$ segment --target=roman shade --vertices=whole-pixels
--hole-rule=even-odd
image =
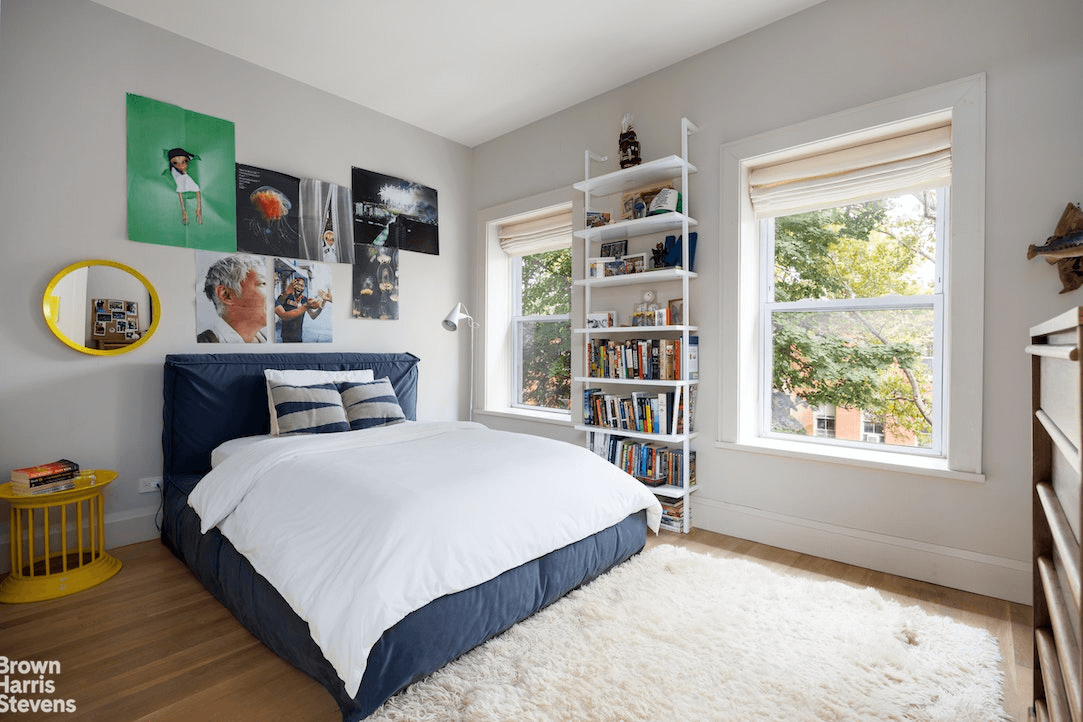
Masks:
[[[569,247],[571,243],[573,224],[571,205],[562,205],[515,219],[502,225],[499,231],[499,242],[502,250],[510,256],[525,256]]]
[[[951,119],[937,121],[935,126],[914,128],[894,125],[862,139],[858,144],[850,142],[839,148],[840,141],[822,144],[805,151],[800,157],[789,156],[751,168],[749,179],[749,193],[757,218],[780,216],[856,203],[908,191],[927,189],[951,185]]]

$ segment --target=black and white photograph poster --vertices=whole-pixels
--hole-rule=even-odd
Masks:
[[[354,241],[359,244],[390,245],[400,250],[439,255],[437,192],[433,189],[407,180],[353,167],[352,172],[352,188],[354,208]]]

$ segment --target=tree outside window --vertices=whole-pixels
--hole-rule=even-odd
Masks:
[[[937,223],[937,208],[944,207],[945,189],[902,194],[863,203],[769,219],[763,225],[771,267],[765,309],[770,336],[769,370],[771,403],[768,433],[850,440],[856,444],[878,444],[936,450],[941,445],[937,407],[940,383],[941,287],[936,258],[943,245],[944,223]],[[824,408],[833,408],[830,433],[826,428]]]
[[[571,246],[564,248],[523,256],[517,259],[519,282],[519,314],[513,318],[519,358],[516,365],[519,406],[566,411],[570,408],[571,351],[570,304],[571,272]]]

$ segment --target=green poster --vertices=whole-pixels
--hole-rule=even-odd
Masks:
[[[224,252],[236,251],[236,207],[234,123],[137,95],[127,94],[128,237],[133,241]]]

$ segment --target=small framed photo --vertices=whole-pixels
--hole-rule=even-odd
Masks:
[[[602,257],[613,258],[621,258],[627,253],[628,243],[627,239],[616,241],[602,243],[600,254]]]
[[[625,264],[623,260],[612,260],[614,261],[609,261],[604,264],[604,276],[612,276],[623,275],[625,272]]]
[[[125,308],[123,301],[119,300],[109,300],[109,310],[113,312],[119,312],[123,313]]]
[[[106,335],[106,324],[100,321],[95,323],[93,331],[93,335],[98,336],[102,336]]]
[[[615,312],[598,312],[596,313],[591,313],[587,315],[587,328],[609,328],[614,325]]]
[[[656,309],[654,312],[654,326],[664,326],[668,325],[667,321],[668,313],[668,309]]]
[[[684,325],[683,314],[683,298],[679,298],[677,299],[669,300],[667,304],[667,309],[671,325]]]
[[[639,253],[637,254],[631,254],[623,256],[625,274],[638,273],[644,272],[647,267],[646,253]]]

